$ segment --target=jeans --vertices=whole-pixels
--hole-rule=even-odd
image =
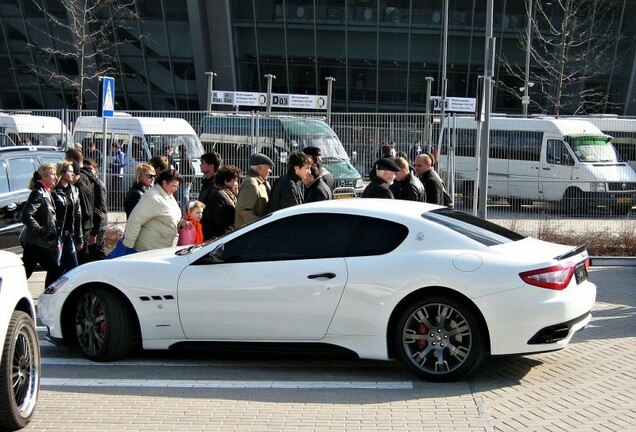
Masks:
[[[192,184],[192,182],[181,182],[179,186],[180,202],[181,208],[184,213],[187,211],[187,204],[190,200],[190,192]]]
[[[60,270],[62,274],[78,266],[78,262],[77,253],[74,242],[73,238],[70,234],[61,236],[62,246],[60,265]]]

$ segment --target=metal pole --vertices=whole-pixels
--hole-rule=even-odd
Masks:
[[[532,0],[528,0],[528,11],[526,35],[527,39],[526,50],[525,75],[524,86],[524,93],[522,99],[522,104],[523,116],[526,117],[528,116],[528,106],[530,101],[529,94],[529,76],[530,60],[532,29],[532,9],[533,5]]]
[[[272,79],[276,79],[275,75],[269,74],[264,75],[264,76],[267,80],[267,100],[266,113],[269,115],[271,112],[272,89]]]
[[[479,194],[477,216],[483,219],[487,218],[488,167],[489,147],[490,119],[492,90],[492,78],[494,74],[495,52],[495,39],[493,36],[493,0],[487,0],[486,27],[485,66],[484,67],[484,83],[483,87],[484,97],[484,120],[481,132],[480,162],[479,173],[479,189],[474,192]]]
[[[443,31],[442,61],[442,78],[440,112],[441,119],[443,124],[445,113],[445,107],[447,92],[447,57],[448,35],[448,0],[444,0]],[[442,149],[438,149],[438,153]]]
[[[326,121],[329,126],[331,123],[332,100],[332,90],[333,82],[335,82],[335,78],[333,77],[324,77],[327,82],[327,117]]]
[[[216,75],[217,77],[217,74],[213,72],[209,71],[204,73],[208,76],[208,80],[207,99],[206,111],[211,111],[212,102],[213,98],[213,80]]]
[[[426,115],[425,119],[426,141],[426,151],[431,153],[432,142],[432,133],[431,110],[431,93],[432,83],[434,80],[434,78],[429,76],[425,78],[427,83],[426,96]]]

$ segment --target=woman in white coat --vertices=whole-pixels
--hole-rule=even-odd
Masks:
[[[123,243],[126,247],[133,248],[138,252],[175,246],[178,234],[178,230],[182,217],[180,207],[173,195],[178,188],[181,180],[180,174],[175,169],[169,169],[161,172],[157,178],[154,186],[144,193],[139,202],[132,211],[127,221]]]

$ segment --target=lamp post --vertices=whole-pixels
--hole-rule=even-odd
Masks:
[[[332,92],[333,82],[335,82],[335,78],[330,76],[328,77],[324,77],[327,82],[327,124],[330,125],[331,116],[332,98]]]
[[[426,114],[425,119],[426,141],[426,151],[431,152],[432,142],[431,144],[432,139],[431,112],[430,113],[431,103],[431,92],[432,82],[434,81],[434,77],[427,76],[425,79],[427,83],[426,94]]]
[[[528,107],[530,102],[529,93],[529,89],[530,85],[529,80],[530,55],[531,49],[532,23],[532,9],[533,5],[532,0],[528,0],[528,14],[526,34],[527,39],[526,50],[525,75],[523,92],[522,101],[522,108],[523,116],[526,117],[528,116]]]
[[[277,78],[276,77],[276,76],[272,74],[267,74],[264,76],[267,80],[267,104],[266,113],[269,115],[271,112],[272,89],[272,80]]]
[[[218,75],[217,74],[213,72],[209,71],[204,73],[209,76],[208,77],[207,102],[206,109],[211,112],[211,108],[213,97],[213,83],[214,77]]]

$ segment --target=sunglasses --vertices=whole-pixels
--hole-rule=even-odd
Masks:
[[[151,179],[153,179],[157,176],[153,174],[146,174],[146,176],[145,174],[146,178]]]

